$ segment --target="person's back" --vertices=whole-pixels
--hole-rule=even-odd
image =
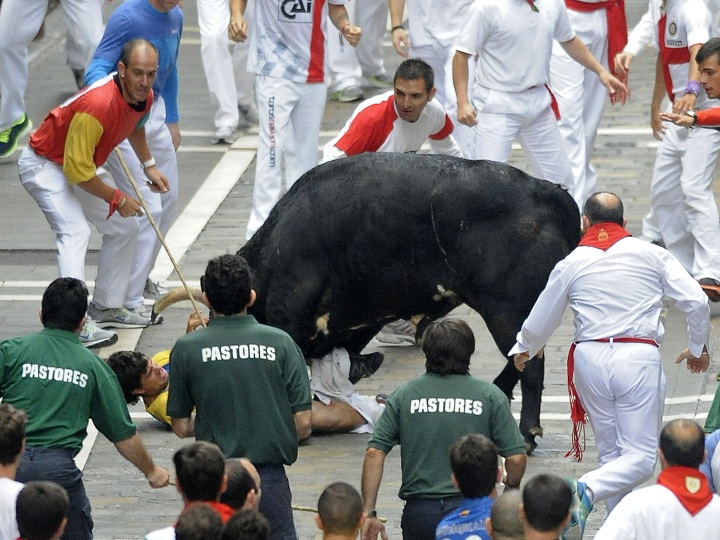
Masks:
[[[68,493],[59,485],[53,482],[33,481],[28,483],[18,495],[16,511],[19,532],[21,540],[57,540],[63,535],[67,521],[65,515],[69,505]]]

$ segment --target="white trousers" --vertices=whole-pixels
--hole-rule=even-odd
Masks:
[[[178,195],[179,181],[177,159],[170,132],[165,122],[166,114],[164,100],[159,95],[152,108],[145,126],[147,144],[159,170],[168,178],[169,190],[162,194],[151,191],[146,185],[147,179],[137,156],[128,141],[124,140],[118,146],[129,169],[139,188],[147,207],[164,237],[173,222]],[[144,216],[139,219],[139,230],[133,267],[123,305],[132,309],[142,304],[144,287],[161,247],[161,243],[149,220]],[[119,189],[134,198],[138,198],[116,154],[112,152],[105,165],[115,180]]]
[[[250,239],[267,218],[270,212],[280,198],[282,186],[282,165],[284,160],[286,189],[290,188],[299,177],[317,165],[320,128],[324,112],[326,99],[326,85],[319,83],[310,84],[293,82],[285,79],[257,75],[256,80],[256,90],[259,119],[259,136],[253,197],[253,204],[245,238]]]
[[[663,139],[658,147],[650,191],[652,208],[657,220],[666,247],[696,279],[709,278],[720,280],[720,227],[718,223],[718,211],[712,189],[713,173],[720,149],[720,132],[704,129],[689,129],[666,123]]]
[[[18,162],[20,178],[23,186],[39,205],[56,236],[60,277],[72,277],[85,281],[85,259],[91,232],[87,222],[92,223],[102,237],[93,301],[100,309],[122,307],[133,264],[139,221],[137,217],[123,218],[116,212],[107,220],[108,203],[77,186],[71,185],[63,173],[62,167],[37,154],[28,146],[22,153]],[[106,184],[115,188],[115,182],[108,172],[98,169],[98,173]]]
[[[608,343],[586,342],[578,344],[575,350],[575,369],[574,380],[578,394],[590,420],[595,437],[600,467],[583,475],[580,479],[593,491],[595,503],[604,499],[609,513],[625,494],[651,477],[657,457],[658,437],[660,430],[664,405],[666,381],[658,348],[652,345],[631,343]]]
[[[553,47],[550,65],[550,84],[558,103],[561,116],[559,123],[560,130],[571,165],[575,184],[574,197],[580,209],[591,194],[595,192],[597,177],[595,170],[590,161],[593,151],[595,139],[607,99],[607,92],[596,75],[572,59],[556,40]],[[576,34],[600,63],[607,69],[607,21],[606,10],[601,9],[590,12],[581,12],[568,10],[573,29]]]
[[[475,85],[473,103],[477,111],[475,159],[484,159],[507,163],[511,150],[513,141],[517,137],[525,150],[525,154],[536,176],[565,187],[574,196],[574,182],[570,163],[559,130],[556,118],[550,106],[550,96],[544,85],[523,92],[507,93],[489,89]]]
[[[353,86],[361,86],[361,79],[363,75],[370,76],[380,75],[385,73],[382,51],[382,41],[387,26],[388,4],[386,0],[356,0],[346,4],[350,22],[362,29],[362,38],[355,48],[349,45],[332,23],[328,19],[328,73],[330,77],[330,91],[333,92]]]
[[[47,11],[48,0],[3,0],[0,17],[0,131],[9,127],[25,113],[24,95],[28,82],[28,46],[36,35],[41,26]],[[91,58],[103,34],[101,3],[96,0],[63,0],[60,4],[64,11],[65,21],[68,27],[68,34],[72,34],[72,44],[69,48],[68,61],[72,67],[77,69],[84,68]]]
[[[242,43],[235,44],[231,55],[228,34],[230,18],[229,0],[198,0],[197,4],[201,43],[201,57],[208,87],[211,105],[215,112],[214,123],[216,128],[224,127],[237,128],[239,121],[238,105],[246,106],[253,102],[254,74],[247,72],[247,65],[249,46],[249,38]],[[248,2],[245,18],[248,23],[248,32],[251,32],[253,2]],[[235,77],[229,77],[232,72]]]

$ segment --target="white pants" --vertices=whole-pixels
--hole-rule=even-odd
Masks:
[[[48,0],[3,0],[0,15],[0,130],[6,129],[25,114],[24,94],[28,83],[28,46],[39,30],[45,17],[48,5]],[[73,45],[69,48],[68,60],[72,67],[77,69],[84,68],[89,61],[103,34],[101,3],[96,0],[63,0],[60,4],[64,11],[65,21],[68,27],[68,34],[72,34]]]
[[[162,194],[151,191],[146,184],[147,180],[139,160],[129,142],[125,140],[118,146],[129,169],[139,188],[147,207],[164,237],[168,231],[174,218],[179,186],[177,159],[170,132],[165,122],[166,114],[164,100],[159,95],[152,107],[149,117],[145,125],[146,138],[149,149],[159,171],[167,177],[169,184],[169,190]],[[142,216],[139,220],[139,230],[133,267],[123,305],[131,309],[143,304],[143,293],[146,281],[155,263],[161,244],[149,220]],[[134,198],[138,198],[116,154],[112,152],[105,165],[115,179],[119,189]]]
[[[94,225],[102,237],[93,301],[100,309],[122,307],[133,264],[138,230],[138,217],[123,218],[116,212],[107,220],[108,203],[77,186],[71,185],[63,173],[62,167],[37,154],[28,146],[22,153],[18,163],[20,178],[23,186],[39,205],[56,236],[60,277],[72,277],[85,281],[85,259],[91,232],[87,221]],[[115,189],[114,180],[105,170],[97,169],[104,183]]]
[[[324,112],[326,99],[326,85],[319,83],[310,84],[293,82],[285,79],[257,75],[256,80],[256,90],[259,119],[259,136],[252,208],[245,239],[250,239],[267,218],[270,212],[280,198],[282,186],[282,165],[284,160],[286,189],[290,188],[299,177],[317,165],[320,128]]]
[[[550,106],[550,95],[544,85],[523,92],[507,93],[476,86],[474,90],[473,103],[477,111],[475,159],[482,159],[504,162],[508,160],[514,139],[518,138],[523,147],[534,174],[540,178],[563,186],[574,196],[574,184],[571,167],[559,130],[556,118]]]
[[[596,75],[572,59],[557,41],[554,41],[550,66],[550,79],[551,87],[558,103],[561,116],[559,123],[560,130],[571,165],[575,184],[574,198],[581,209],[587,198],[595,192],[597,177],[595,170],[590,161],[593,151],[596,133],[602,117],[607,97],[607,92]],[[606,10],[602,9],[589,12],[579,12],[568,9],[568,13],[575,33],[587,47],[594,57],[607,69],[608,65],[607,58],[607,21]]]
[[[332,23],[328,19],[328,73],[330,77],[330,91],[333,92],[353,86],[361,86],[361,79],[362,75],[371,76],[377,76],[385,73],[382,51],[382,40],[387,26],[388,4],[386,0],[358,0],[347,3],[346,7],[351,24],[358,26],[362,29],[362,38],[355,48],[349,45]]]
[[[214,123],[216,128],[224,127],[237,128],[239,120],[238,105],[246,106],[253,102],[254,74],[247,72],[247,64],[249,45],[249,38],[242,43],[237,43],[234,47],[232,57],[229,48],[228,28],[230,20],[229,0],[198,0],[197,4],[201,43],[201,56],[212,107],[215,112]],[[249,33],[251,29],[253,2],[249,2],[245,15]],[[234,72],[234,78],[228,75]]]
[[[658,438],[663,414],[666,381],[658,348],[652,345],[632,343],[609,343],[585,342],[578,344],[575,350],[575,367],[574,380],[578,394],[587,413],[594,432],[600,467],[587,473],[580,478],[593,492],[595,502],[605,500],[609,513],[625,494],[651,477],[657,457]]]
[[[689,129],[666,123],[664,135],[657,152],[650,191],[652,208],[657,220],[666,247],[696,279],[709,278],[720,280],[720,227],[718,223],[718,211],[712,189],[713,173],[720,148],[720,132],[704,129]]]

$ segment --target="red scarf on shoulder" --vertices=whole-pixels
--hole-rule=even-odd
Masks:
[[[657,484],[664,486],[674,494],[685,509],[693,516],[697,514],[711,502],[713,495],[710,489],[706,477],[697,469],[681,466],[672,466],[663,470],[658,477]]]

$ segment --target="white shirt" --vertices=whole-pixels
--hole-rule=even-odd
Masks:
[[[326,0],[263,0],[255,3],[255,19],[250,38],[250,49],[248,63],[248,71],[258,74],[303,83],[323,83],[326,60],[326,23],[327,19]],[[332,5],[345,5],[348,0],[327,0]]]
[[[661,0],[651,0],[649,7],[652,16],[654,33],[653,44],[656,49],[660,50],[659,39],[664,39],[665,47],[686,52],[690,46],[706,43],[710,36],[710,15],[703,0],[668,0],[666,8],[666,23],[664,36],[658,36],[658,23],[662,14],[661,9]],[[669,64],[669,71],[672,81],[672,90],[676,97],[684,96],[689,74],[689,61]],[[699,110],[719,106],[720,100],[709,100],[702,86],[694,107]]]
[[[469,8],[466,21],[454,48],[471,56],[479,53],[476,75],[476,85],[505,92],[520,92],[549,82],[549,69],[553,40],[563,43],[573,39],[574,34],[564,2],[560,0],[539,0],[535,2],[539,12],[533,12],[527,0],[476,0]]]
[[[20,535],[17,527],[16,516],[15,512],[17,495],[25,485],[6,477],[0,479],[0,540],[16,540]]]
[[[433,152],[462,157],[462,153],[452,136],[453,124],[440,103],[434,98],[427,103],[416,122],[408,122],[399,117],[394,98],[394,92],[391,91],[366,100],[358,106],[339,134],[324,147],[322,163],[349,155],[355,155],[366,152],[417,152],[429,137]]]
[[[660,318],[663,295],[676,301],[677,308],[686,313],[688,321],[689,349],[696,358],[710,339],[710,314],[707,297],[699,285],[673,256],[664,249],[629,236],[617,242],[606,251],[589,246],[579,246],[555,266],[544,289],[517,336],[517,342],[509,354],[527,351],[531,357],[545,345],[556,328],[560,325],[565,308],[569,304],[574,314],[575,342],[614,337],[632,337],[653,339],[660,344],[665,333]]]
[[[711,502],[693,517],[670,490],[660,485],[654,485],[633,491],[625,496],[609,515],[594,538],[599,540],[715,540],[720,537],[720,497],[715,494]]]
[[[448,47],[454,44],[466,19],[468,10],[474,0],[407,0],[406,4],[408,16],[411,46],[420,47],[438,44],[443,47]]]

